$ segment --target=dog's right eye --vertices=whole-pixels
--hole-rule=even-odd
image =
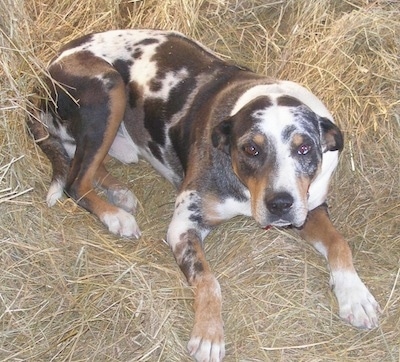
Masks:
[[[300,155],[305,155],[309,153],[311,151],[312,147],[310,144],[305,144],[307,143],[300,145],[297,149],[297,154]]]
[[[254,157],[259,155],[260,152],[259,151],[257,147],[253,144],[248,144],[244,146],[243,145],[243,150],[246,155],[250,157]]]

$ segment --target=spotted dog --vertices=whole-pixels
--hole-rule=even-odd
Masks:
[[[30,130],[39,145],[52,163],[53,175],[47,198],[48,206],[54,205],[64,191],[80,205],[97,216],[112,233],[127,237],[140,237],[140,231],[133,215],[137,200],[130,190],[107,172],[104,162],[108,155],[128,164],[137,162],[140,157],[145,159],[178,189],[174,214],[167,233],[167,240],[178,264],[194,291],[195,324],[188,345],[189,353],[198,361],[221,361],[225,354],[220,287],[205,258],[203,241],[213,227],[237,215],[252,216],[261,227],[275,226],[279,227],[292,226],[327,259],[331,275],[330,281],[338,301],[340,317],[359,328],[375,328],[378,324],[379,306],[354,269],[349,245],[330,222],[325,202],[330,178],[338,162],[338,154],[343,146],[343,138],[331,115],[320,100],[300,85],[289,81],[277,81],[228,63],[211,53],[208,49],[176,32],[149,30],[116,30],[84,36],[65,45],[49,67],[48,92],[52,97],[42,102],[40,111],[28,120]],[[105,190],[108,201],[97,195],[95,187]]]

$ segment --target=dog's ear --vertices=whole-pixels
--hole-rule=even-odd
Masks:
[[[342,151],[344,144],[343,134],[340,130],[332,121],[325,117],[319,117],[319,128],[321,136],[321,143],[323,152],[331,151],[335,151],[337,150]]]
[[[213,146],[219,149],[228,154],[229,154],[230,150],[230,142],[232,126],[232,122],[231,118],[223,121],[213,128],[211,137]]]

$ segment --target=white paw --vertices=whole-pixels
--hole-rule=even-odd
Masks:
[[[188,350],[190,355],[195,358],[196,362],[218,362],[222,361],[225,355],[225,347],[224,342],[222,336],[216,340],[212,341],[207,339],[196,336],[192,336],[188,344]]]
[[[140,230],[133,215],[130,214],[122,209],[118,209],[118,211],[113,213],[106,213],[101,216],[101,220],[108,228],[110,232],[119,235],[126,237],[131,237],[140,238],[141,234]]]
[[[62,197],[64,190],[64,183],[57,180],[54,180],[51,184],[48,191],[46,199],[48,207],[50,207],[54,206],[57,201]]]
[[[136,210],[137,200],[135,196],[130,190],[122,188],[117,188],[115,189],[109,189],[107,192],[107,196],[110,202],[119,207],[130,213],[132,213]]]
[[[380,307],[375,299],[364,284],[360,279],[356,272],[348,271],[337,271],[332,273],[332,277],[333,289],[338,301],[339,307],[339,314],[341,318],[358,328],[369,329],[375,328],[379,325],[378,316],[380,312]]]

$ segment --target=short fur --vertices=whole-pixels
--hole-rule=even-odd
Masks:
[[[340,316],[358,328],[377,327],[379,306],[358,276],[353,266],[350,248],[345,240],[336,230],[329,219],[325,202],[330,178],[337,164],[339,151],[343,148],[342,134],[322,102],[302,86],[288,81],[277,81],[223,61],[203,46],[175,32],[148,30],[115,30],[82,37],[64,46],[49,67],[50,76],[47,81],[52,99],[44,101],[38,114],[28,120],[29,127],[37,142],[53,164],[53,176],[47,199],[49,206],[54,205],[64,191],[80,205],[99,217],[111,232],[128,237],[140,237],[140,231],[132,214],[136,206],[136,198],[128,188],[109,175],[104,164],[107,154],[125,163],[135,163],[141,156],[149,162],[178,189],[175,212],[167,233],[167,240],[182,271],[194,289],[195,322],[188,349],[197,361],[221,361],[225,355],[220,288],[205,258],[202,241],[213,227],[237,214],[251,216],[262,226],[292,226],[327,259],[331,273],[331,284],[338,299]],[[104,189],[108,197],[108,202],[97,195],[94,186]]]

